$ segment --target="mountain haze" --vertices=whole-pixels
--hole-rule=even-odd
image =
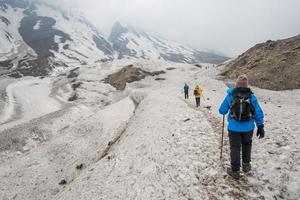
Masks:
[[[173,62],[180,63],[189,63],[189,64],[202,62],[203,63],[221,63],[227,60],[227,57],[217,55],[212,53],[202,52],[167,40],[150,35],[144,32],[138,31],[132,27],[124,25],[117,21],[113,26],[111,34],[109,40],[113,45],[114,50],[118,53],[118,58],[121,59],[125,57],[131,57],[152,60],[160,59]]]
[[[197,63],[201,62],[212,63],[220,63],[228,59],[225,57],[192,49],[179,44],[151,36],[144,32],[139,32],[126,25],[122,25],[118,22],[113,26],[111,34],[109,38],[105,38],[88,20],[81,16],[71,12],[65,12],[62,8],[40,1],[18,0],[4,0],[0,2],[0,26],[2,30],[0,34],[1,43],[0,52],[0,74],[16,77],[20,77],[25,75],[42,76],[50,74],[66,67],[92,65],[97,63],[101,63],[123,58],[153,60],[162,60],[180,63]]]

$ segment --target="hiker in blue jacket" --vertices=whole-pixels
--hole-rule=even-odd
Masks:
[[[248,173],[251,169],[251,156],[252,138],[254,129],[256,123],[257,129],[257,135],[259,138],[263,138],[265,134],[264,129],[264,114],[260,106],[256,97],[248,86],[248,79],[246,75],[240,75],[237,80],[235,88],[229,88],[226,96],[219,109],[219,114],[226,115],[229,111],[228,118],[228,132],[229,134],[230,148],[231,168],[227,168],[227,173],[231,176],[236,179],[240,179],[240,170],[241,164],[240,157],[241,145],[242,147],[242,168],[243,172]]]
[[[184,87],[184,91],[185,99],[188,99],[189,97],[189,86],[185,83]]]

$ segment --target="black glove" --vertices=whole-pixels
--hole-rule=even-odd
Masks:
[[[261,125],[257,127],[257,137],[259,137],[259,139],[264,138],[265,134],[264,127],[264,125]]]

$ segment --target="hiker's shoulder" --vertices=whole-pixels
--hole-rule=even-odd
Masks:
[[[227,93],[228,95],[232,95],[235,88],[231,87],[227,89]]]
[[[251,95],[251,98],[253,102],[257,102],[258,101],[256,96],[253,92]]]

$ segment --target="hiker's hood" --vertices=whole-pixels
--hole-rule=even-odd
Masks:
[[[230,96],[233,92],[235,88],[229,88],[227,91],[227,92]]]

